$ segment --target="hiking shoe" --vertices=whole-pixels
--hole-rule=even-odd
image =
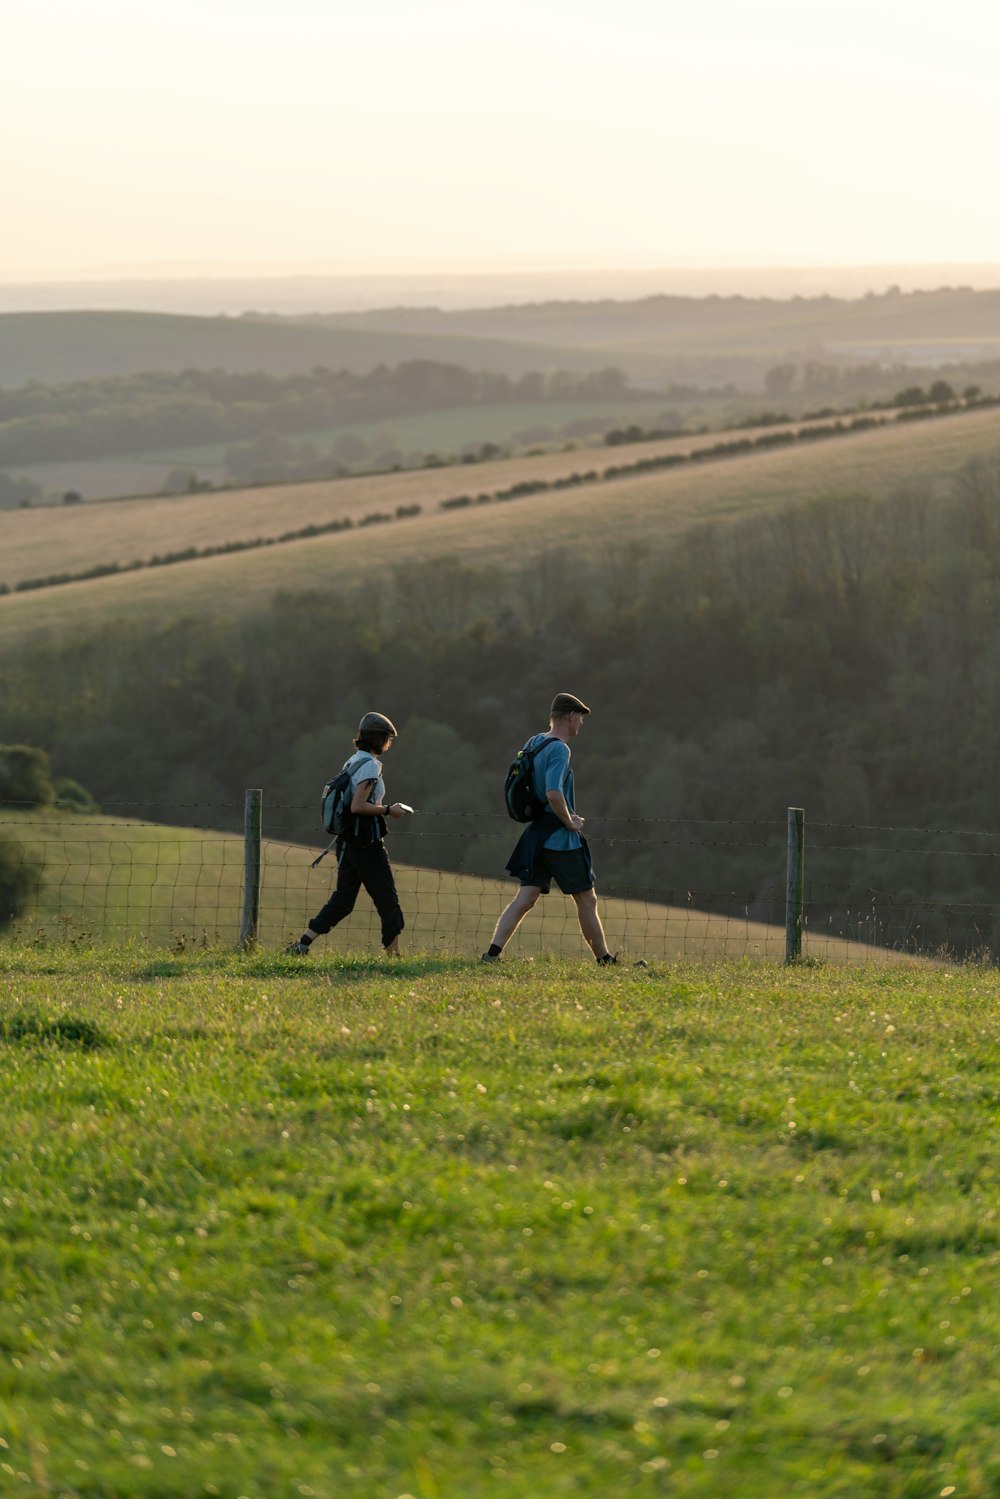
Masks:
[[[491,954],[488,952],[484,952],[481,957],[480,961],[483,963],[498,963],[501,959],[501,954]]]
[[[283,955],[307,956],[310,951],[310,944],[303,943],[302,941],[297,941],[290,944],[283,949]]]

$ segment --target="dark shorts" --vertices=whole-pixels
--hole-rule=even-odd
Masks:
[[[532,866],[530,877],[521,879],[521,885],[540,889],[543,894],[549,894],[553,879],[563,894],[574,895],[589,890],[595,882],[591,865],[582,848],[573,850],[555,850],[543,848],[536,856]]]

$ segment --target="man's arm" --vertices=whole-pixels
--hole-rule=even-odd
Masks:
[[[562,790],[551,789],[546,791],[546,798],[550,808],[569,831],[582,831],[585,819],[580,815],[570,811]]]

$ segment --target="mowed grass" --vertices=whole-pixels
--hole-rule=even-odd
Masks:
[[[993,970],[782,969],[773,964],[669,965],[611,973],[559,959],[487,969],[456,959],[346,960],[319,970],[286,959],[0,944],[0,1043],[5,1077],[4,1270],[0,1295],[0,1491],[97,1499],[165,1499],[169,1496],[470,1499],[493,1495],[849,1496],[995,1495],[999,1486],[996,1162],[991,1133],[1000,1089],[1000,979]]]
[[[718,432],[615,448],[601,444],[574,450],[421,470],[175,496],[105,502],[79,506],[0,511],[0,537],[5,581],[9,583],[59,570],[78,570],[104,562],[143,560],[183,546],[203,547],[238,540],[278,536],[287,531],[349,517],[356,522],[375,511],[394,516],[398,505],[420,504],[424,512],[436,510],[441,501],[465,494],[491,493],[527,481],[560,479],[574,473],[601,471],[613,464],[634,462],[645,456],[693,451],[722,441]],[[418,519],[424,525],[429,517],[425,512]]]
[[[14,929],[23,940],[137,940],[179,950],[237,944],[242,929],[245,846],[240,836],[206,829],[167,826],[108,816],[78,817],[33,812],[0,817],[0,845],[13,842],[44,868],[41,882]],[[613,897],[600,892],[600,910],[610,946],[626,960],[672,961],[695,958],[784,957],[783,911],[776,906],[776,925],[751,918],[736,898],[724,909],[702,910],[695,895],[679,906],[646,891]],[[419,840],[402,832],[394,839],[393,865],[406,925],[403,941],[406,950],[477,956],[489,945],[496,921],[516,887],[502,872],[517,832],[500,829],[494,834],[496,875],[464,874],[419,865]],[[321,848],[264,839],[258,939],[265,947],[280,948],[297,936],[328,899],[337,874],[333,854],[314,869],[312,863]],[[508,956],[550,953],[589,959],[573,901],[554,889],[525,920],[508,948]],[[381,951],[380,923],[368,896],[362,891],[353,914],[315,947],[313,961],[329,961],[339,955]],[[804,935],[805,956],[835,963],[910,962],[908,956],[877,946],[866,931],[849,941],[818,930]]]
[[[1000,412],[975,411],[922,423],[909,423],[822,442],[641,475],[457,511],[441,511],[439,501],[459,493],[478,494],[534,477],[550,479],[694,445],[688,440],[559,454],[492,464],[173,500],[111,503],[77,511],[22,511],[0,515],[0,538],[7,566],[35,573],[262,534],[272,534],[307,524],[418,503],[423,513],[410,519],[258,550],[0,598],[0,639],[14,644],[32,631],[81,629],[107,613],[124,623],[162,617],[165,612],[232,613],[257,610],[276,589],[338,588],[376,571],[383,588],[394,566],[451,554],[473,563],[506,568],[555,545],[571,554],[597,559],[630,543],[658,548],[695,523],[738,517],[833,492],[890,493],[903,483],[943,484],[970,459],[995,455],[1000,444]]]

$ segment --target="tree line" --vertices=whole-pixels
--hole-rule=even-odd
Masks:
[[[509,574],[447,558],[398,569],[375,589],[281,593],[252,618],[163,620],[122,633],[112,623],[66,640],[43,638],[4,661],[0,677],[9,735],[48,749],[58,772],[80,779],[110,811],[122,801],[161,821],[237,827],[243,786],[263,785],[269,833],[319,842],[317,791],[346,754],[360,713],[374,704],[391,713],[401,732],[390,766],[392,787],[424,813],[399,840],[399,859],[498,876],[517,831],[502,816],[501,784],[509,755],[539,727],[556,687],[581,692],[595,709],[575,750],[580,808],[590,820],[602,889],[642,888],[665,900],[725,893],[759,916],[783,879],[784,810],[791,804],[807,808],[809,888],[834,925],[876,890],[894,899],[974,904],[989,942],[999,886],[1000,791],[993,770],[1000,748],[1000,665],[989,645],[1000,627],[1000,456],[965,468],[942,498],[915,486],[879,502],[860,495],[819,499],[776,514],[693,530],[667,548],[624,549],[589,562],[571,551],[546,550]]]
[[[276,433],[297,433],[324,427],[386,419],[423,411],[476,405],[578,401],[627,397],[631,393],[624,373],[611,367],[597,372],[531,372],[519,378],[428,360],[413,360],[391,368],[381,365],[366,374],[318,368],[309,373],[281,376],[209,370],[146,373],[57,384],[35,383],[0,393],[0,466],[141,452],[153,448],[254,438],[265,428]]]

